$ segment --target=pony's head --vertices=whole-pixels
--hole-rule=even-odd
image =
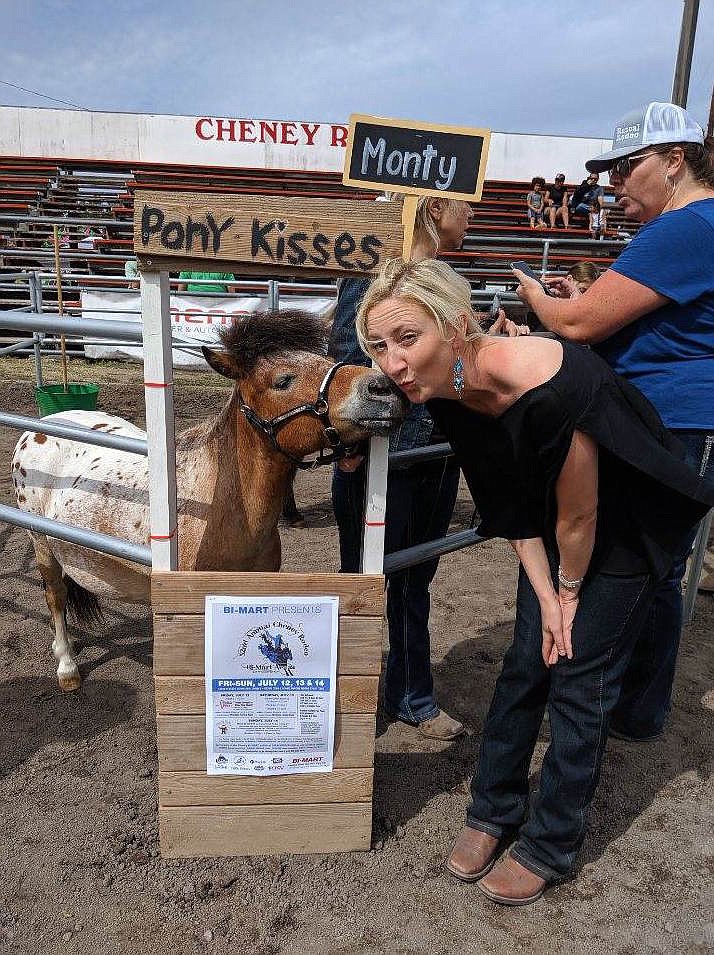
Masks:
[[[218,374],[236,380],[239,404],[246,417],[260,430],[257,420],[275,423],[279,430],[279,447],[295,460],[335,444],[333,430],[344,445],[350,445],[368,436],[386,434],[404,418],[405,403],[401,394],[381,372],[363,366],[343,365],[331,372],[335,363],[326,356],[326,334],[322,321],[309,313],[292,310],[252,314],[239,318],[232,327],[221,331],[222,350],[203,348],[204,358]],[[274,421],[305,405],[305,410],[284,422]],[[326,417],[307,409],[321,410],[326,402]]]

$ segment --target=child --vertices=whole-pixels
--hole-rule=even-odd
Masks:
[[[604,214],[597,199],[593,199],[589,206],[589,227],[591,238],[596,239],[600,238],[604,233]]]
[[[531,229],[539,228],[543,228],[544,195],[542,190],[545,188],[545,180],[541,177],[533,177],[531,184],[531,191],[526,195],[528,220]]]

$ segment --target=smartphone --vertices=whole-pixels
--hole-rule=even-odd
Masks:
[[[510,267],[521,271],[530,278],[537,280],[547,294],[552,296],[554,294],[547,284],[545,284],[539,276],[527,262],[522,260],[510,262]]]

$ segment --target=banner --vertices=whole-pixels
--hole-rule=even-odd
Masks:
[[[219,342],[218,333],[221,327],[229,326],[240,316],[268,310],[267,298],[257,296],[217,296],[181,294],[171,294],[170,299],[172,334],[174,341],[172,353],[174,365],[208,367],[197,348],[204,344],[214,346]],[[114,292],[83,290],[81,294],[82,317],[86,319],[136,322],[141,323],[140,293],[136,292]],[[116,359],[143,360],[142,346],[119,342],[104,344],[87,344],[97,337],[83,339],[85,356],[94,359]],[[323,317],[326,323],[335,298],[308,296],[283,296],[280,305],[281,310],[298,309]]]

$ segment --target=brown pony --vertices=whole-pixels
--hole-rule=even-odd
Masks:
[[[338,456],[348,446],[372,434],[385,434],[404,417],[404,402],[384,374],[362,366],[337,365],[324,355],[324,329],[315,317],[298,311],[246,316],[222,334],[223,350],[203,349],[207,362],[219,373],[236,381],[231,396],[220,414],[176,436],[179,568],[185,570],[278,571],[282,553],[277,526],[284,494],[297,464],[306,455],[335,446]],[[149,541],[147,459],[134,454],[25,431],[16,447],[11,468],[19,507],[31,513],[141,543]],[[150,568],[37,533],[30,532],[54,627],[53,647],[59,683],[64,690],[78,689],[81,679],[66,630],[65,609],[96,610],[96,596],[148,604],[150,599]],[[111,434],[142,438],[146,435],[128,421],[99,412],[75,411],[52,416]]]

